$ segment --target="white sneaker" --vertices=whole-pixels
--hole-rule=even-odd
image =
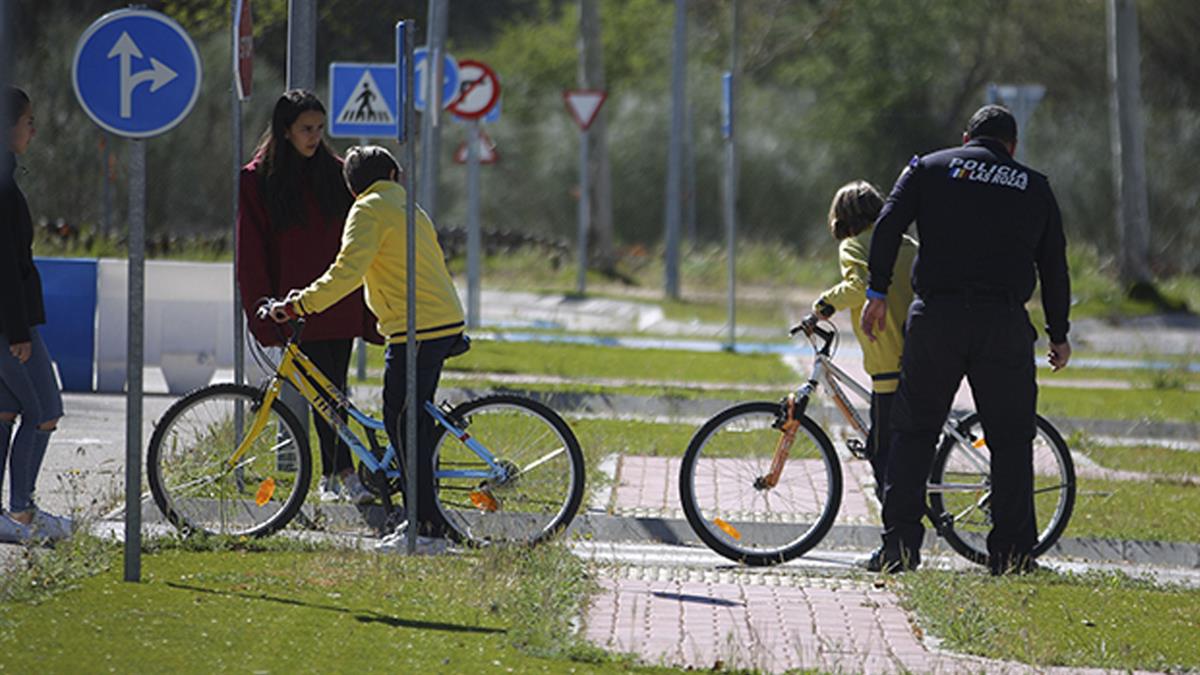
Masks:
[[[395,532],[383,537],[375,547],[376,552],[385,553],[406,554],[408,550],[408,542],[407,521],[398,527]],[[418,536],[416,543],[416,554],[421,555],[442,555],[450,552],[447,539]]]
[[[318,495],[321,502],[326,503],[338,501],[341,497],[339,491],[339,484],[337,476],[323,476],[320,477],[318,485]]]
[[[32,521],[32,533],[34,537],[51,541],[58,541],[68,539],[74,530],[74,523],[70,518],[54,515],[39,509],[35,508]]]
[[[359,505],[370,503],[375,499],[374,495],[364,486],[356,473],[351,473],[342,479],[341,495],[344,499],[352,504]]]
[[[29,541],[33,535],[30,527],[18,522],[10,517],[7,513],[0,514],[0,542],[7,543],[23,543]]]

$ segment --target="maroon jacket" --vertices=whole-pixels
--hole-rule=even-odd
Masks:
[[[313,190],[303,190],[305,222],[282,230],[272,228],[258,170],[262,158],[257,157],[242,169],[240,177],[240,196],[237,223],[238,281],[249,328],[260,344],[269,346],[281,344],[275,324],[269,320],[260,320],[254,314],[261,298],[268,297],[281,299],[292,289],[304,288],[323,274],[333,261],[340,248],[345,214],[329,219],[323,216]],[[305,341],[348,339],[362,336],[373,342],[381,342],[375,327],[376,319],[366,306],[361,288],[320,314],[307,317],[303,335]]]

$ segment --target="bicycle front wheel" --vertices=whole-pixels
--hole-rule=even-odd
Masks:
[[[307,435],[294,415],[277,399],[269,410],[261,410],[261,391],[247,385],[217,384],[193,392],[173,404],[158,422],[148,448],[147,475],[152,494],[160,510],[173,525],[186,534],[199,531],[211,534],[242,536],[265,536],[285,526],[299,511],[308,489],[313,465]],[[253,430],[246,452],[232,462],[235,451]]]
[[[584,494],[584,459],[577,440],[567,423],[551,409],[536,401],[512,395],[495,395],[467,402],[455,408],[448,416],[490,452],[498,471],[447,430],[439,426],[433,454],[438,508],[457,540],[474,544],[502,543],[535,544],[544,541],[567,527],[577,512]]]
[[[828,436],[812,419],[803,416],[786,456],[776,452],[784,433],[775,426],[780,413],[779,403],[753,402],[729,407],[705,423],[692,439],[682,461],[680,476],[680,498],[688,523],[708,547],[726,558],[753,566],[773,565],[798,557],[815,546],[830,530],[840,506],[842,482],[841,467]]]
[[[979,415],[975,413],[959,421],[957,429],[972,447],[965,447],[951,436],[945,436],[931,470],[928,491],[930,509],[942,535],[955,551],[972,561],[984,565],[988,564],[987,536],[992,526],[990,456]],[[1031,553],[1035,557],[1047,551],[1059,538],[1067,526],[1074,505],[1076,485],[1074,466],[1066,443],[1050,422],[1038,414],[1036,421],[1036,433],[1033,440],[1034,496],[1034,515],[1040,522],[1036,543]]]

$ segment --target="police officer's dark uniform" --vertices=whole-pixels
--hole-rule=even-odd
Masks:
[[[1004,143],[978,133],[964,145],[913,158],[895,184],[876,225],[869,258],[869,297],[882,298],[887,292],[901,235],[915,219],[920,245],[912,279],[916,297],[909,312],[900,386],[892,414],[892,456],[885,485],[883,546],[875,558],[886,567],[918,565],[926,484],[936,440],[964,374],[968,377],[992,455],[992,530],[987,541],[993,573],[1001,573],[1015,564],[1026,566],[1037,535],[1033,499],[1032,440],[1035,434],[1036,382],[1033,349],[1036,333],[1024,308],[1038,278],[1051,344],[1066,344],[1070,292],[1061,215],[1046,177],[1014,161]]]

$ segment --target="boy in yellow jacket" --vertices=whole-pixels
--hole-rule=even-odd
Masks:
[[[378,319],[378,329],[388,342],[384,380],[384,421],[393,447],[402,448],[404,435],[401,413],[404,408],[406,388],[405,366],[407,299],[406,191],[398,182],[399,166],[387,150],[378,146],[352,147],[344,160],[343,175],[355,201],[348,214],[339,253],[328,270],[307,288],[291,290],[284,301],[271,307],[272,318],[282,322],[291,317],[320,313],[364,284],[366,302]],[[416,304],[417,384],[419,401],[432,401],[446,357],[463,352],[464,314],[434,228],[426,212],[416,208]],[[419,408],[416,505],[421,519],[414,530],[421,536],[443,541],[447,527],[435,503],[431,440],[434,420]]]
[[[804,321],[812,325],[820,318],[829,318],[839,309],[850,309],[853,327],[863,353],[864,370],[872,377],[871,427],[868,445],[877,493],[881,498],[889,453],[891,406],[898,386],[904,337],[903,328],[913,295],[910,279],[912,265],[917,249],[916,241],[905,235],[894,267],[894,291],[888,294],[887,328],[870,340],[863,335],[859,319],[865,302],[868,277],[867,261],[873,225],[883,207],[883,198],[874,186],[864,181],[855,181],[842,186],[837,192],[830,207],[829,226],[833,237],[839,241],[839,259],[842,281],[823,292],[813,305],[813,312]]]

